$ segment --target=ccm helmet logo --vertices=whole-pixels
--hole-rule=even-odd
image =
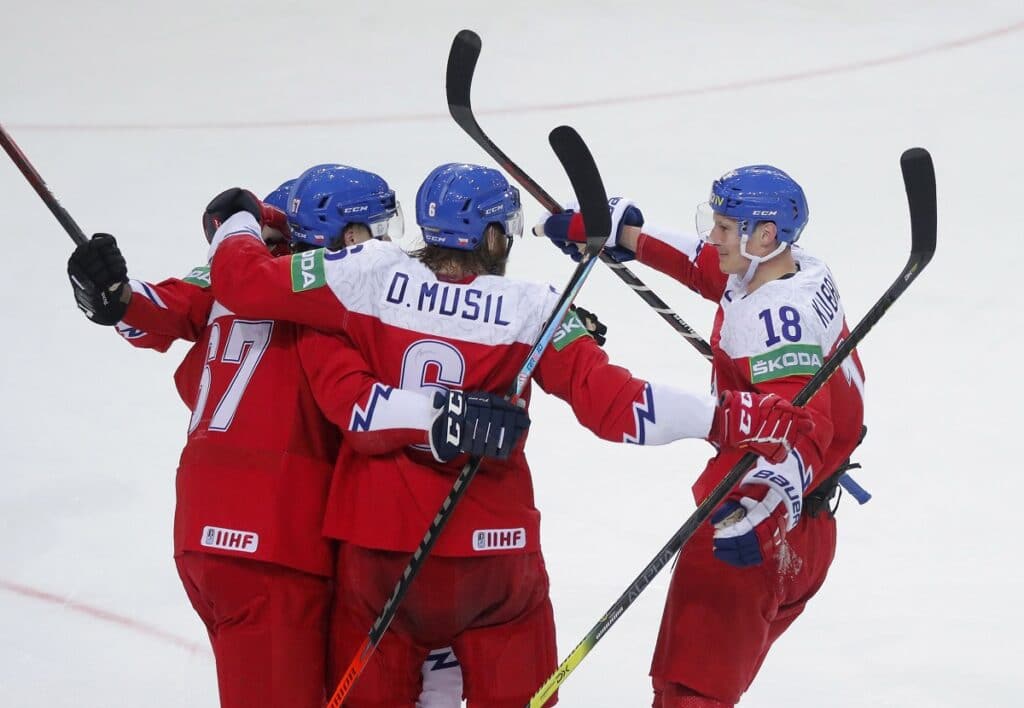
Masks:
[[[752,216],[776,216],[778,212],[775,210],[767,211],[769,210],[764,210],[758,211],[756,210],[752,212]]]

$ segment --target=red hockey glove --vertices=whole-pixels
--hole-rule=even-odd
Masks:
[[[215,234],[220,225],[236,212],[248,212],[262,225],[262,215],[263,205],[260,201],[252,192],[235,187],[225,190],[213,198],[205,209],[202,220],[204,230],[208,243],[212,243]]]
[[[205,209],[202,221],[208,243],[212,243],[214,235],[221,224],[234,214],[240,212],[249,212],[261,225],[275,229],[287,237],[290,232],[286,216],[283,211],[260,201],[252,192],[237,187],[228,189],[214,197]]]
[[[534,228],[534,234],[546,236],[561,250],[578,262],[582,256],[577,244],[584,244],[587,238],[581,213],[574,206],[557,214],[545,214]],[[608,199],[608,206],[611,218],[611,233],[603,249],[618,262],[631,260],[636,257],[633,252],[618,245],[618,240],[624,226],[643,226],[644,218],[639,208],[630,200],[619,196]]]
[[[743,481],[713,514],[710,520],[714,527],[713,550],[715,557],[738,567],[757,565],[774,556],[785,539],[787,532],[796,526],[800,519],[803,505],[803,491],[812,478],[812,471],[805,468],[799,454],[793,453],[783,464],[773,465],[763,463],[746,475]]]
[[[773,463],[781,463],[800,439],[813,431],[814,425],[807,411],[774,394],[762,394],[728,391],[722,395],[714,416],[707,440],[723,448],[738,448],[753,452]]]
[[[287,215],[281,210],[276,207],[260,202],[261,214],[259,221],[263,227],[271,228],[281,233],[287,238],[290,233],[290,228],[288,224]]]

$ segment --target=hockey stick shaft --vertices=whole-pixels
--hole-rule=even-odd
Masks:
[[[596,258],[610,231],[610,219],[607,209],[607,197],[596,166],[588,149],[574,129],[561,125],[550,133],[550,142],[568,174],[579,199],[588,234],[603,234],[588,238],[586,250],[530,352],[523,363],[510,389],[510,395],[514,401],[521,396],[544,351],[553,338],[574,299],[596,262]],[[482,459],[473,457],[463,468],[430,525],[361,646],[343,674],[328,704],[328,708],[338,708],[373,654],[394,617],[398,607],[481,465]]]
[[[0,124],[0,142],[4,149],[74,242],[79,245],[86,243],[88,239],[78,225],[70,215],[60,204],[37,171],[7,131]]]
[[[446,79],[446,90],[450,113],[458,125],[550,213],[563,212],[563,207],[503,152],[481,129],[472,111],[470,94],[473,76],[482,45],[480,37],[470,30],[462,30],[455,36],[449,56]],[[685,338],[705,359],[713,360],[710,345],[627,267],[602,251],[598,257],[624,282],[660,316]]]
[[[936,203],[934,169],[930,155],[923,148],[911,148],[901,155],[901,164],[911,218],[911,253],[900,275],[853,330],[795,397],[793,403],[802,406],[824,385],[880,319],[927,265],[934,254],[936,239]],[[758,459],[755,453],[747,453],[714,488],[708,497],[701,502],[693,513],[570,654],[527,704],[527,708],[540,708],[545,703],[655,577],[672,559],[754,465]]]

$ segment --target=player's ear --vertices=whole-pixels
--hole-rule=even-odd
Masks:
[[[767,221],[761,223],[759,227],[759,241],[766,246],[774,244],[777,236],[777,227],[775,223]]]

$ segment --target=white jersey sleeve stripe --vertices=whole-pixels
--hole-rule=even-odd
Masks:
[[[623,442],[642,445],[661,445],[685,438],[706,438],[710,430],[716,406],[716,399],[709,394],[695,394],[663,384],[650,383],[644,388],[640,400],[633,403],[635,431],[623,434]]]
[[[151,285],[143,281],[133,279],[129,281],[132,291],[145,297],[158,306],[167,310],[167,305],[165,304]]]
[[[643,233],[669,246],[683,254],[691,261],[696,261],[697,256],[704,244],[703,240],[695,234],[686,234],[657,227],[645,225],[642,230]]]
[[[416,392],[391,387],[378,382],[373,387],[365,406],[354,405],[348,428],[349,432],[376,432],[399,429],[430,430],[435,411],[430,397]]]

